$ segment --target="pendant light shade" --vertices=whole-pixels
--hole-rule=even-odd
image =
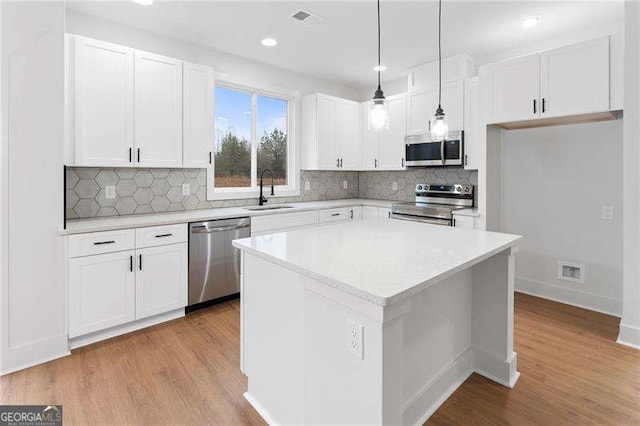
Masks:
[[[449,129],[448,120],[441,105],[442,81],[442,62],[441,39],[441,28],[442,6],[442,0],[439,0],[438,13],[438,49],[439,83],[438,102],[438,106],[434,115],[430,122],[431,124],[431,139],[434,141],[443,141],[449,137]]]
[[[385,97],[381,88],[380,79],[381,72],[380,47],[381,46],[380,39],[380,0],[378,0],[377,5],[378,42],[378,85],[369,107],[368,126],[369,131],[382,131],[389,128],[389,108],[388,101]]]

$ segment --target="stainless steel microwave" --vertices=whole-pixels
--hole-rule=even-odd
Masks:
[[[449,133],[449,138],[443,141],[432,141],[429,133],[405,136],[405,156],[407,166],[430,166],[434,167],[453,166],[464,166],[464,131],[453,131]]]

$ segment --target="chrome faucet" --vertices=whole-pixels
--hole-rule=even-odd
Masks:
[[[268,169],[264,169],[261,174],[260,177],[260,188],[259,201],[259,205],[261,206],[268,201],[263,195],[263,177],[266,172],[268,172],[271,176],[271,196],[275,196],[274,189],[274,177],[272,171]]]

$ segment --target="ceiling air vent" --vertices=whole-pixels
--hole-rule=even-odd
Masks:
[[[314,26],[322,22],[324,18],[318,16],[302,10],[300,10],[291,16],[293,19],[302,23],[310,26]]]

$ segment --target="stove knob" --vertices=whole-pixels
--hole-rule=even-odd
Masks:
[[[424,190],[427,191],[429,190],[429,186],[428,185],[424,185]]]
[[[418,185],[417,188],[418,191],[421,191],[423,189],[422,185]]]
[[[467,186],[467,187],[464,188],[464,192],[467,193],[469,193],[471,190],[471,188]]]

